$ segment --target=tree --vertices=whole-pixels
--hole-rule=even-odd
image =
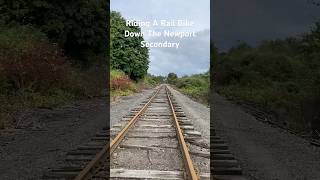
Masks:
[[[165,78],[164,76],[155,76],[154,78],[157,82],[162,83],[164,82]]]
[[[62,47],[63,47],[66,53],[84,64],[89,63],[90,56],[101,55],[105,55],[107,50],[108,28],[107,26],[108,14],[107,8],[108,4],[106,0],[93,1],[83,0],[69,0],[71,1],[57,0],[53,1],[47,0],[2,0],[0,3],[0,22],[7,24],[17,23],[23,25],[31,25],[39,29],[46,34],[51,41],[57,43]]]
[[[136,26],[126,26],[126,21],[119,12],[111,11],[111,17],[110,23],[111,27],[110,40],[111,40],[110,45],[111,69],[117,69],[121,70],[131,77],[130,78],[136,81],[142,79],[147,73],[149,62],[149,53],[148,55],[149,50],[145,47],[141,47],[140,43],[144,40],[143,37],[125,37],[125,29],[131,32],[135,32],[140,33],[141,29]]]
[[[175,84],[176,83],[178,78],[176,74],[171,72],[171,73],[168,74],[167,78],[167,82],[170,84]]]
[[[303,49],[306,54],[318,53],[320,48],[320,40],[319,42],[320,36],[320,21],[318,22],[316,22],[313,28],[312,28],[310,33],[304,35],[303,40]]]

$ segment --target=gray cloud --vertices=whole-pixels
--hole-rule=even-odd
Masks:
[[[212,21],[214,28],[214,41],[218,48],[225,50],[229,48],[236,43],[237,40],[244,41],[254,45],[265,39],[270,39],[283,38],[300,34],[309,30],[311,26],[320,16],[320,8],[308,4],[308,0],[240,0],[218,0],[213,2],[213,17]]]
[[[171,48],[154,48],[150,49],[151,54],[150,61],[150,67],[149,71],[151,74],[162,75],[166,75],[170,72],[175,72],[179,76],[187,75],[205,72],[209,70],[210,46],[209,44],[210,40],[210,30],[205,30],[196,33],[196,37],[192,38],[177,39],[175,38],[153,38],[150,42],[160,42],[166,40],[169,42],[180,42],[181,48],[177,49]]]
[[[196,25],[193,30],[197,31],[209,28],[210,18],[210,5],[209,7],[210,0],[150,0],[111,0],[111,10],[115,10],[121,12],[124,17],[130,19],[143,20],[166,19],[189,19],[195,21]]]

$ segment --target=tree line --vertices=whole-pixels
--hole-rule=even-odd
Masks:
[[[85,65],[89,63],[91,57],[98,55],[105,55],[107,47],[108,27],[107,23],[108,17],[108,5],[106,0],[93,1],[81,0],[74,0],[68,1],[58,0],[54,1],[44,0],[4,0],[0,2],[0,21],[3,26],[31,26],[45,34],[52,43],[56,43],[63,49],[66,54],[75,60]]]
[[[54,1],[44,0],[0,0],[0,102],[0,128],[13,125],[14,127],[14,115],[28,108],[51,107],[82,98],[88,98],[102,94],[106,84],[105,77],[106,65],[108,61],[107,57],[108,37],[108,23],[109,13],[107,0],[101,0],[97,1],[77,0],[66,1],[58,0]]]
[[[320,100],[320,22],[314,24],[313,28],[308,32],[299,36],[282,39],[263,41],[258,46],[253,47],[245,43],[241,43],[226,52],[219,52],[215,51],[216,58],[213,62],[214,82],[214,88],[220,93],[228,97],[239,101],[252,103],[272,113],[278,124],[284,127],[292,129],[298,132],[312,130],[313,132],[320,131],[320,114],[319,114]]]

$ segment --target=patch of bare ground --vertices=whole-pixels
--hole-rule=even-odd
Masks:
[[[0,179],[7,180],[12,180],[39,179],[49,167],[58,166],[65,157],[66,152],[68,152],[84,142],[88,142],[93,135],[99,130],[106,126],[108,113],[107,103],[107,99],[103,98],[95,98],[93,99],[80,101],[64,106],[52,109],[38,109],[30,111],[19,122],[19,129],[4,130],[0,131]]]
[[[226,138],[230,148],[241,164],[244,174],[248,179],[267,180],[273,180],[277,179],[286,180],[313,180],[320,179],[320,148],[312,145],[308,141],[289,132],[283,129],[272,126],[270,124],[259,121],[253,116],[244,111],[243,108],[227,100],[223,97],[217,94],[214,94],[213,108],[215,129],[217,133]]]

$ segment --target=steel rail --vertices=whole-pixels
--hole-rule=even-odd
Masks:
[[[129,130],[136,122],[138,118],[147,108],[151,102],[156,96],[162,88],[164,86],[160,86],[154,94],[144,106],[140,109],[138,113],[136,113],[134,117],[130,119],[130,120],[127,124],[118,134],[112,141],[109,147],[107,144],[95,157],[95,158],[91,160],[85,168],[79,173],[75,179],[76,180],[82,180],[86,179],[89,175],[94,173],[96,172],[92,172],[94,167],[101,163],[101,159],[104,157],[108,157],[106,156],[109,152],[110,154],[108,155],[111,155],[121,142]]]
[[[173,105],[172,100],[171,100],[168,87],[166,85],[166,92],[167,96],[171,109],[174,120],[174,122],[177,133],[178,138],[183,156],[185,167],[188,176],[186,177],[191,180],[198,180],[199,178],[199,177],[196,172],[190,155],[189,152],[188,148],[184,139],[184,137],[177,118]]]
[[[110,150],[111,155],[113,152],[120,143],[126,134],[129,130],[135,123],[140,115],[146,110],[149,105],[159,92],[162,88],[162,85],[156,92],[149,100],[140,110],[129,122],[121,131],[111,143]]]

